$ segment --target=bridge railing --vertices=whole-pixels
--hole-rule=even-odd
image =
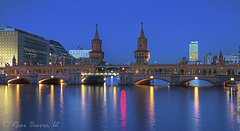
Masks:
[[[28,74],[5,74],[5,76],[22,76],[35,75],[66,75],[70,73],[30,73]]]
[[[147,74],[141,73],[137,73],[139,74],[134,74],[136,77],[136,75],[143,76],[177,76],[188,77],[195,76],[202,77],[200,76],[208,77],[212,77],[216,75],[209,75],[205,74],[207,75],[197,74],[171,74],[159,73]]]
[[[118,76],[120,74],[118,73],[81,73],[81,75],[90,75],[95,76],[93,75],[98,76]]]

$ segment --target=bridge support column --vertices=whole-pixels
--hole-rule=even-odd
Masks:
[[[119,85],[133,85],[134,84],[132,79],[133,73],[120,73],[119,76]]]
[[[216,82],[212,85],[215,86],[220,87],[224,87],[225,86],[225,82],[230,80],[231,77],[235,78],[233,77],[235,76],[225,75],[215,75],[216,79]]]
[[[226,86],[224,84],[226,83],[223,83],[229,79],[228,76],[222,75],[217,75],[215,76],[216,78],[216,82],[212,84],[214,85],[212,86],[217,86],[220,87],[218,86],[223,87]]]
[[[0,84],[5,84],[5,74],[0,74]]]
[[[68,84],[73,84],[71,85],[78,84],[82,84],[81,79],[82,81],[81,76],[81,74],[79,73],[69,73],[69,79]]]
[[[179,81],[179,75],[172,75],[171,77],[170,86],[180,86],[181,84]]]
[[[38,78],[38,74],[31,74],[30,77],[31,77],[30,82],[30,84],[37,84],[38,83],[38,79],[36,78]]]

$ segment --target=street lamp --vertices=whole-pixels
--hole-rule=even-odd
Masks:
[[[153,76],[150,76],[150,79],[153,79]]]
[[[198,80],[198,77],[193,78],[196,80]]]

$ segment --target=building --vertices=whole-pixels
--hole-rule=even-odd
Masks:
[[[89,53],[90,62],[93,63],[97,64],[95,65],[100,65],[104,64],[103,62],[104,56],[104,52],[102,50],[102,40],[99,39],[98,31],[97,26],[96,24],[96,30],[94,38],[91,42],[92,46],[92,49]]]
[[[238,53],[240,53],[240,44],[238,47]]]
[[[191,41],[189,44],[189,62],[194,62],[198,61],[198,41]]]
[[[12,66],[12,60],[15,55],[16,63],[17,64],[28,64],[31,57],[32,64],[35,65],[48,65],[49,61],[49,41],[44,39],[44,38],[24,31],[14,28],[7,26],[0,26],[0,67],[5,67],[5,64],[8,63]]]
[[[75,58],[89,58],[89,52],[92,50],[69,50],[69,54],[70,54]]]
[[[58,42],[53,40],[49,40],[50,44],[50,50],[49,59],[49,63],[50,65],[53,64],[70,65],[75,65],[75,61],[73,56],[67,52],[63,46]]]
[[[230,53],[228,54],[222,54],[223,58],[223,62],[224,60],[225,64],[230,65],[236,64],[240,64],[240,56],[238,55],[233,54],[235,53]],[[211,53],[208,53],[204,55],[203,57],[203,61],[204,63],[202,64],[217,64],[219,63],[219,59],[218,55],[215,55]]]
[[[69,50],[69,54],[70,54],[75,58],[76,62],[75,61],[76,65],[88,64],[92,63],[90,62],[89,53],[91,50]]]
[[[141,22],[141,30],[139,38],[137,38],[137,49],[138,50],[134,51],[134,56],[136,60],[136,63],[139,64],[148,64],[150,57],[150,51],[147,50],[147,37],[146,39],[144,34],[143,27],[143,22]]]

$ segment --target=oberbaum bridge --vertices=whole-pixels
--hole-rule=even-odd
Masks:
[[[119,85],[131,85],[135,84],[140,85],[145,85],[150,84],[150,81],[154,79],[159,79],[168,82],[172,86],[188,85],[190,81],[195,80],[204,80],[209,82],[213,84],[213,86],[224,86],[228,83],[233,83],[236,81],[240,81],[240,65],[228,65],[224,63],[222,52],[220,52],[218,64],[211,64],[191,65],[187,62],[185,57],[177,64],[148,64],[150,56],[150,51],[147,50],[147,38],[145,38],[142,24],[139,38],[137,38],[137,50],[133,52],[136,62],[129,65],[103,65],[102,62],[104,58],[104,53],[102,50],[102,40],[99,39],[97,27],[94,38],[91,42],[92,46],[92,50],[89,54],[90,62],[92,64],[72,65],[63,65],[60,63],[53,65],[38,65],[36,66],[32,64],[32,59],[30,58],[27,65],[17,65],[15,57],[13,57],[11,66],[8,62],[5,66],[5,76],[0,77],[3,84],[15,84],[26,83],[35,84],[56,83],[79,84],[90,83],[88,84],[99,83],[103,83],[106,79],[107,76],[119,76]],[[113,72],[109,70],[115,70]]]

